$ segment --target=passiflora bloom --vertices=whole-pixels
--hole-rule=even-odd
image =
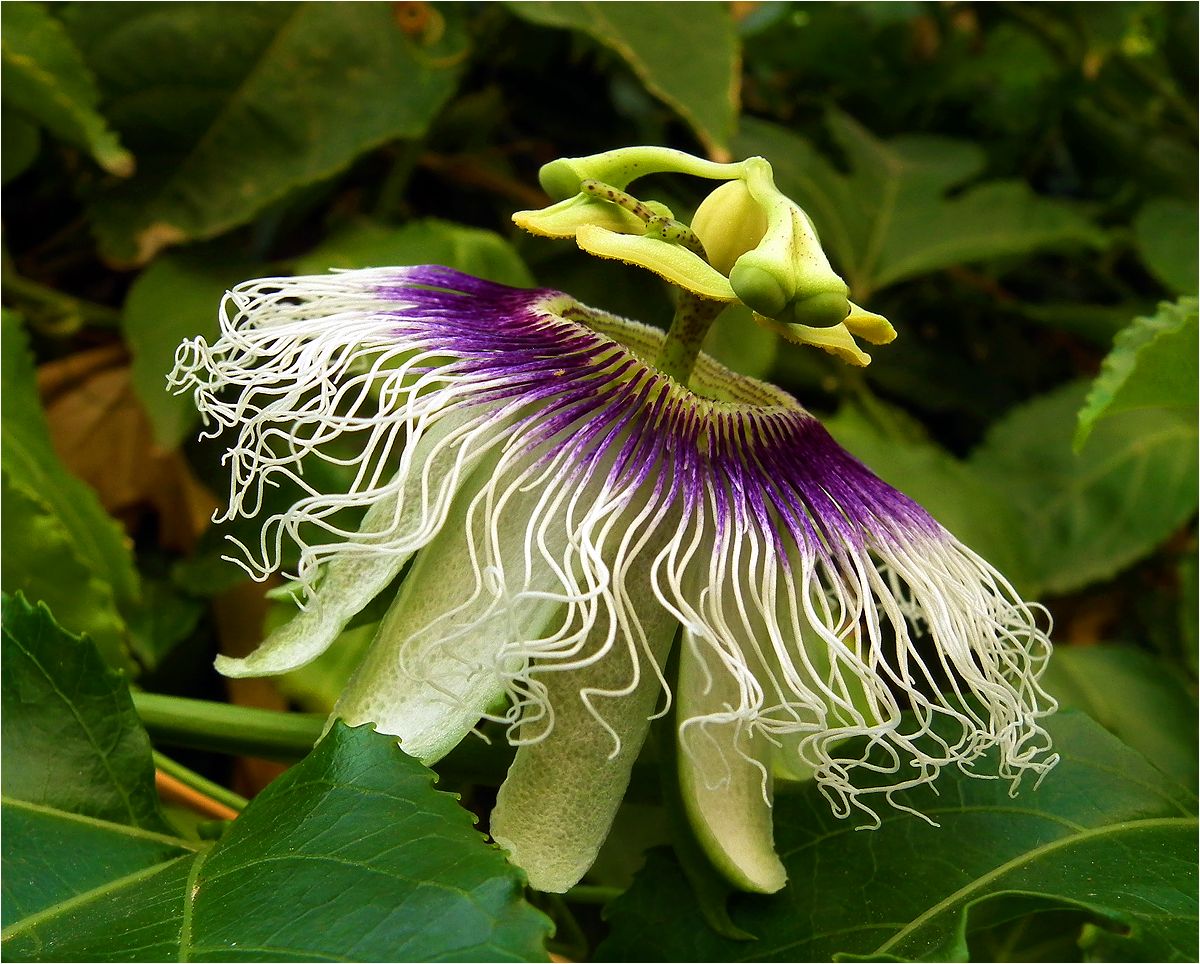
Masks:
[[[245,659],[219,658],[218,669],[232,677],[281,673],[302,666],[328,648],[352,617],[410,566],[368,652],[341,696],[334,715],[396,735],[409,755],[433,763],[485,719],[502,722],[517,752],[491,819],[491,832],[540,889],[564,891],[585,873],[606,835],[653,717],[672,710],[678,744],[678,779],[692,828],[720,870],[744,889],[774,892],[786,877],[772,846],[771,784],[778,775],[816,779],[838,814],[874,814],[872,803],[996,750],[1002,778],[1044,773],[1056,761],[1039,721],[1054,707],[1037,682],[1051,648],[1037,608],[1025,603],[993,568],[836,444],[817,420],[785,392],[728,370],[697,350],[713,304],[760,300],[778,327],[814,325],[798,337],[857,360],[853,334],[886,341],[887,322],[850,305],[823,257],[804,268],[819,279],[817,296],[792,263],[812,226],[789,200],[771,209],[761,159],[721,166],[662,151],[634,156],[633,174],[667,168],[727,181],[696,221],[700,243],[659,204],[636,210],[610,155],[557,163],[543,179],[563,201],[517,221],[668,275],[685,293],[671,334],[588,307],[555,290],[516,290],[439,267],[385,268],[244,282],[225,295],[218,342],[190,341],[180,348],[173,384],[192,391],[211,432],[232,431],[230,517],[259,514],[265,488],[289,478],[306,492],[289,510],[269,515],[243,563],[262,578],[278,569],[285,544],[297,545],[304,608]],[[302,466],[312,458],[350,467],[352,480],[343,492],[323,492],[307,483]],[[764,207],[763,217],[716,218],[713,206]],[[726,295],[731,275],[755,291]],[[346,509],[360,510],[357,528],[345,526]]]

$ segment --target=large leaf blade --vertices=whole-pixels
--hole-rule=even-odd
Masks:
[[[1112,349],[1093,384],[1084,407],[1080,410],[1074,442],[1077,449],[1083,446],[1098,420],[1121,412],[1147,408],[1172,408],[1195,419],[1198,387],[1196,360],[1200,344],[1196,298],[1182,298],[1176,303],[1161,303],[1155,315],[1138,318],[1116,335]]]
[[[1083,404],[1085,385],[1071,384],[1017,407],[995,424],[968,464],[1005,491],[1019,510],[1020,527],[1012,535],[1026,544],[1028,558],[1035,561],[1033,593],[1064,593],[1110,577],[1149,554],[1195,512],[1197,500],[1197,431],[1195,421],[1169,411],[1147,410],[1122,412],[1097,424],[1088,445],[1076,456],[1071,445],[1078,408]]]
[[[641,941],[652,940],[663,959],[717,961],[871,959],[898,960],[962,960],[982,907],[1019,893],[1027,901],[1017,916],[1061,908],[1084,909],[1099,925],[1125,935],[1103,935],[1126,958],[1185,960],[1195,947],[1195,798],[1085,717],[1071,714],[1054,720],[1051,728],[1063,760],[1036,792],[1027,786],[1014,801],[1004,783],[943,773],[940,798],[924,791],[902,797],[942,824],[933,828],[906,814],[885,814],[880,830],[857,832],[852,821],[838,821],[814,787],[776,800],[777,844],[790,875],[789,887],[776,898],[741,897],[730,907],[736,924],[759,938],[743,943],[722,938],[705,926],[676,864],[666,856],[654,855],[631,890],[611,906],[612,936],[600,947],[599,960],[629,959]]]
[[[0,384],[3,388],[3,404],[0,408],[0,458],[13,487],[42,502],[64,526],[82,563],[111,586],[119,607],[131,610],[140,595],[139,581],[127,540],[117,523],[105,512],[93,490],[65,469],[55,453],[37,389],[35,368],[19,318],[6,310],[2,319],[5,350],[0,355]]]
[[[108,97],[110,118],[139,156],[139,174],[127,184],[109,186],[93,199],[92,211],[103,254],[118,263],[144,263],[165,246],[189,240],[211,238],[251,219],[267,205],[296,188],[336,175],[360,154],[393,139],[420,137],[457,83],[464,44],[454,9],[444,8],[436,12],[444,28],[409,37],[386,4],[214,4],[182,3],[129,6],[83,5],[68,12],[67,22]],[[141,55],[148,45],[157,52],[153,59]]]
[[[66,633],[54,622],[45,606],[35,608],[22,598],[3,597],[3,639],[5,671],[0,692],[6,724],[2,729],[4,766],[1,775],[4,795],[32,804],[155,831],[166,830],[154,785],[149,743],[120,674],[105,665],[89,641]]]
[[[649,91],[675,110],[689,124],[709,152],[727,153],[739,106],[740,52],[733,20],[724,4],[686,2],[666,4],[618,2],[514,2],[508,6],[522,17],[537,24],[581,31],[620,55]]]
[[[10,956],[39,960],[546,960],[542,944],[550,923],[522,899],[522,875],[471,826],[471,818],[450,795],[433,790],[433,774],[400,752],[393,738],[338,724],[312,754],[256,797],[211,851],[121,878],[8,928],[5,949]]]
[[[100,98],[94,79],[74,45],[59,23],[41,3],[30,2],[5,5],[2,9],[2,70],[5,101],[39,122],[61,139],[87,149],[99,165],[111,173],[126,176],[132,173],[134,162],[98,110]]]

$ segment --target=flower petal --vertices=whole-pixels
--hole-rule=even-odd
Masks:
[[[546,673],[542,678],[553,719],[521,730],[521,738],[534,741],[522,744],[498,794],[490,825],[492,836],[526,872],[534,889],[562,893],[579,881],[593,863],[623,799],[635,760],[647,735],[655,702],[665,688],[660,675],[678,624],[666,610],[652,602],[631,607],[627,601],[623,614],[605,613],[589,634],[586,650],[594,653],[610,647],[608,654],[584,667],[560,673]],[[644,553],[628,575],[632,587],[649,580],[649,559]],[[621,632],[620,622],[634,623],[633,631]],[[552,725],[544,740],[535,736]]]
[[[786,884],[786,872],[774,848],[772,813],[772,775],[768,762],[772,745],[764,737],[740,725],[740,716],[734,709],[740,698],[738,683],[714,657],[714,652],[685,630],[680,667],[677,714],[684,723],[680,733],[678,764],[681,795],[694,832],[715,866],[736,886],[752,892],[775,893]]]

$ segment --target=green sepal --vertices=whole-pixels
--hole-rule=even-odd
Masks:
[[[355,615],[392,582],[413,554],[406,552],[348,552],[327,563],[318,588],[304,609],[273,631],[253,652],[240,659],[218,654],[214,664],[218,672],[232,678],[253,677],[286,673],[307,665],[325,652]],[[396,509],[396,498],[392,497],[378,502],[367,511],[360,531],[369,533],[381,527],[391,519]]]
[[[739,257],[729,273],[730,282],[739,299],[753,310],[783,323],[824,327],[838,324],[849,315],[848,287],[830,266],[811,221],[803,210],[776,188],[769,163],[759,158],[747,160],[746,190],[766,215],[767,229],[757,246]]]
[[[574,238],[579,227],[594,224],[618,234],[641,234],[644,229],[644,223],[629,211],[599,198],[580,193],[543,209],[518,211],[512,215],[513,222],[522,229],[534,235],[553,238]]]
[[[647,269],[672,283],[705,299],[723,302],[738,300],[728,279],[697,255],[683,246],[658,238],[641,235],[618,234],[594,224],[579,226],[576,236],[577,243],[582,250],[599,257],[620,261]]]
[[[623,190],[633,181],[644,175],[666,173],[680,173],[711,179],[729,180],[741,176],[744,163],[719,163],[705,160],[677,150],[650,146],[636,146],[580,157],[557,159],[543,166],[539,172],[539,180],[544,190],[554,199],[562,200],[580,192],[580,183],[585,179],[595,179]]]

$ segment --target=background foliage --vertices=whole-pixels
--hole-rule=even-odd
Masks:
[[[1197,14],[1195,4],[235,3],[3,4],[3,473],[4,947],[9,959],[544,959],[551,949],[574,959],[1195,960],[1196,721]],[[912,801],[943,824],[940,831],[900,814],[869,835],[834,820],[811,787],[780,798],[775,822],[792,883],[776,897],[696,897],[669,849],[651,761],[639,768],[617,826],[588,879],[563,899],[533,893],[470,822],[490,809],[506,750],[466,744],[438,767],[441,783],[375,733],[338,727],[304,757],[378,615],[367,613],[323,659],[278,681],[221,681],[210,668],[215,653],[244,654],[287,609],[228,565],[208,520],[225,487],[218,442],[199,440],[191,401],[166,395],[163,380],[181,338],[213,332],[224,287],[251,276],[384,264],[442,263],[507,283],[555,285],[604,308],[665,325],[671,304],[655,279],[580,256],[570,245],[515,236],[510,211],[544,204],[535,175],[542,162],[634,143],[659,143],[722,158],[760,152],[774,162],[780,186],[808,209],[854,300],[890,317],[901,334],[863,373],[791,347],[730,311],[708,346],[736,369],[775,380],[822,414],[840,440],[1053,611],[1058,648],[1047,682],[1066,709],[1053,726],[1064,760],[1039,789],[1011,801],[997,784],[944,778],[938,799]],[[244,706],[241,728],[172,729],[164,695]],[[648,189],[686,216],[701,188],[674,182]],[[158,769],[208,791],[187,808]]]

